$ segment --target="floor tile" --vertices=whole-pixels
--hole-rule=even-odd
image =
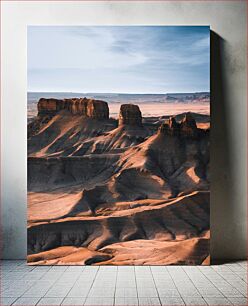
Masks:
[[[91,306],[110,306],[114,305],[114,298],[87,298],[84,305]]]
[[[135,279],[130,280],[126,279],[122,279],[120,280],[118,279],[116,283],[116,287],[136,287],[136,284]]]
[[[22,297],[18,299],[12,304],[15,305],[22,305],[27,306],[36,305],[40,299],[41,298],[27,298],[29,297],[22,298]]]
[[[135,271],[135,267],[133,266],[118,266],[118,274],[122,272],[123,273],[131,273]]]
[[[63,272],[67,270],[68,268],[68,266],[52,266],[50,270],[50,272]]]
[[[181,296],[184,297],[201,297],[201,295],[197,290],[196,288],[187,289],[186,287],[186,289],[182,289],[178,288],[178,292],[179,291]]]
[[[90,286],[78,285],[74,286],[73,286],[71,290],[69,292],[67,296],[68,297],[87,297],[88,294],[90,290]]]
[[[136,288],[129,288],[124,287],[120,288],[116,288],[115,295],[115,297],[124,297],[128,298],[137,297],[137,292]]]
[[[17,298],[23,295],[26,290],[27,289],[23,290],[24,289],[20,290],[16,290],[8,289],[6,290],[4,290],[1,294],[2,297],[6,297],[11,298],[15,297]]]
[[[226,287],[222,288],[218,286],[219,291],[226,297],[243,297],[243,295],[237,290],[231,286]]]
[[[1,297],[0,300],[0,305],[4,306],[7,305],[5,306],[9,305],[13,305],[11,304],[14,303],[17,298],[11,298],[5,297],[7,298]]]
[[[160,288],[161,287],[157,288],[159,297],[180,297],[179,291],[176,289]]]
[[[171,289],[175,289],[176,287],[173,281],[159,280],[155,280],[155,284],[157,288],[162,288],[162,289],[166,288]]]
[[[137,286],[140,287],[144,288],[145,287],[149,288],[154,287],[155,287],[155,283],[154,283],[153,279],[136,279]]]
[[[222,298],[223,296],[223,295],[220,291],[215,288],[209,287],[199,287],[197,288],[201,296],[205,297],[214,298]]]
[[[104,298],[102,297],[109,298],[114,297],[115,289],[114,287],[103,287],[101,288],[92,288],[89,293],[88,297],[94,298],[95,297],[99,297]]]
[[[36,284],[28,290],[22,295],[25,297],[43,297],[47,292],[52,285],[51,283],[42,283],[44,282]]]
[[[207,305],[207,304],[203,298],[195,297],[183,297],[183,299],[186,305],[199,306]]]
[[[138,297],[157,297],[158,295],[158,293],[155,287],[153,288],[138,287]]]
[[[67,270],[65,271],[68,272],[81,272],[86,268],[83,266],[69,266]]]
[[[208,305],[211,306],[221,306],[232,305],[230,301],[226,298],[222,297],[224,298],[204,298]]]
[[[238,306],[248,305],[248,301],[247,298],[228,298],[229,301],[234,305],[240,305]]]
[[[86,299],[84,298],[65,298],[62,303],[61,305],[76,305],[83,306],[85,302]]]
[[[63,300],[63,298],[42,298],[38,303],[37,305],[43,305],[48,306],[46,305],[52,306],[50,305],[55,305],[57,306],[61,304]]]
[[[161,304],[159,298],[138,298],[139,304],[139,306],[160,306]]]
[[[55,285],[53,287],[49,289],[47,293],[46,292],[45,297],[49,297],[53,298],[64,297],[67,295],[71,288],[72,287],[67,285],[63,286]]]
[[[122,306],[133,306],[138,305],[138,298],[130,298],[116,297],[115,300],[115,305]]]
[[[49,266],[35,266],[33,270],[33,272],[38,272],[36,271],[42,272],[47,272],[48,271],[53,267]]]
[[[105,280],[101,281],[97,280],[95,281],[94,282],[94,283],[92,287],[96,288],[109,287],[115,287],[116,282],[112,280]]]
[[[162,306],[166,306],[181,305],[185,305],[184,301],[180,298],[172,298],[162,297],[164,298],[160,298],[161,304]]]

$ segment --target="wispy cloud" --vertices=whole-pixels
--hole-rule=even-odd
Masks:
[[[188,27],[126,26],[116,27],[110,26],[80,27],[48,27],[29,27],[28,34],[28,81],[29,89],[38,88],[57,87],[60,79],[59,87],[65,91],[75,90],[75,86],[83,91],[113,91],[140,92],[193,91],[209,89],[209,27]]]

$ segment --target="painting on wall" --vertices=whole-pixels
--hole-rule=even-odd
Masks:
[[[210,238],[209,212],[210,208],[209,151],[210,121],[210,32],[209,26],[29,26],[28,31],[28,87],[27,98],[28,116],[27,120],[28,144],[28,218],[27,222],[28,248],[27,262],[31,265],[206,265],[210,262],[209,242]]]

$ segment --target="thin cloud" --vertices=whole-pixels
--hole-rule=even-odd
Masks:
[[[209,27],[198,27],[134,26],[78,26],[60,27],[54,26],[48,27],[36,26],[28,28],[28,84],[29,90],[39,87],[39,91],[45,88],[58,87],[58,78],[60,88],[64,91],[72,91],[75,87],[84,91],[103,91],[107,92],[116,91],[124,92],[135,91],[139,92],[194,91],[209,91]],[[187,88],[184,87],[187,82]]]

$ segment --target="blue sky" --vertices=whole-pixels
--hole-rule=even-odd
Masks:
[[[210,81],[209,71],[210,61],[210,31],[208,26],[28,26],[28,91],[90,92],[127,93],[161,93],[184,92],[209,91]]]

